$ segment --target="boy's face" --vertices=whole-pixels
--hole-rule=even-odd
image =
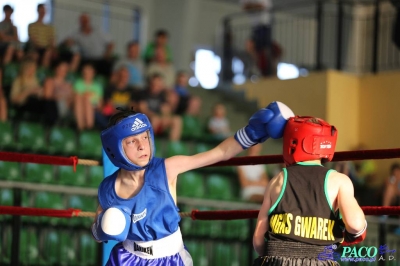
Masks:
[[[132,163],[141,167],[142,167],[148,164],[151,157],[151,151],[149,139],[147,130],[144,132],[137,135],[126,137],[122,142],[122,145],[125,153],[127,157]]]

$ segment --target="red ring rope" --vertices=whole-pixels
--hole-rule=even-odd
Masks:
[[[60,210],[54,209],[37,208],[33,208],[10,206],[0,206],[0,214],[7,215],[34,216],[60,217],[67,218],[78,216],[81,210],[77,209]],[[194,220],[225,220],[248,219],[257,218],[259,210],[233,210],[211,211],[204,211],[192,210],[190,217]],[[388,206],[363,206],[362,209],[365,215],[372,215],[376,216],[385,215],[400,215],[400,206],[386,207]]]
[[[0,152],[0,161],[5,161],[29,163],[49,164],[58,165],[72,165],[75,167],[78,162],[78,156],[69,157],[52,156],[32,154],[24,154],[12,152]],[[395,149],[388,149],[368,150],[350,151],[336,152],[332,161],[347,161],[371,159],[385,159],[400,158],[400,148]],[[284,163],[282,155],[266,155],[264,156],[250,156],[237,157],[211,165],[209,166],[232,166],[245,165],[268,164]]]

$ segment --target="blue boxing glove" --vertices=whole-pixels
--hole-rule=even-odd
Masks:
[[[256,144],[261,143],[271,137],[275,139],[280,138],[283,136],[284,129],[288,119],[294,116],[294,114],[290,108],[284,104],[276,101],[271,103],[266,107],[260,110],[253,114],[249,120],[249,124],[236,132],[234,137],[242,147],[244,150]]]
[[[107,241],[109,240],[122,241],[126,240],[130,228],[131,222],[131,210],[124,206],[113,206],[104,211],[99,214],[96,221],[92,226],[92,233],[94,238],[98,241]]]

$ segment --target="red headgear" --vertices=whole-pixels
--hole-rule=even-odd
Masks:
[[[290,117],[286,125],[283,136],[283,155],[286,165],[290,165],[299,162],[320,159],[325,159],[325,161],[331,161],[333,157],[335,149],[337,137],[337,132],[336,128],[320,118],[305,116]]]

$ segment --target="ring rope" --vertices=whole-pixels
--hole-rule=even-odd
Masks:
[[[93,166],[102,165],[101,161],[86,159],[80,159],[76,156],[67,157],[30,154],[25,154],[13,152],[0,152],[0,161],[4,161],[28,163],[48,164],[59,165],[73,165],[75,170],[77,164],[82,165]],[[348,151],[336,152],[332,160],[333,161],[348,161],[372,159],[385,159],[400,158],[400,148],[394,149],[384,149],[368,150]],[[205,167],[224,166],[254,165],[261,164],[272,164],[283,163],[283,155],[265,155],[263,156],[248,156],[236,157],[207,166]]]
[[[65,210],[41,208],[33,208],[14,206],[0,206],[0,214],[5,215],[30,216],[42,216],[63,218],[80,217],[88,217],[92,218],[95,217],[95,212],[87,212],[72,208]],[[190,212],[180,212],[180,218],[186,218],[190,217],[193,220],[230,220],[249,219],[253,219],[258,217],[259,210],[230,210],[208,211],[203,211],[193,210]],[[365,215],[381,216],[382,215],[400,215],[400,206],[363,206],[362,209]]]

